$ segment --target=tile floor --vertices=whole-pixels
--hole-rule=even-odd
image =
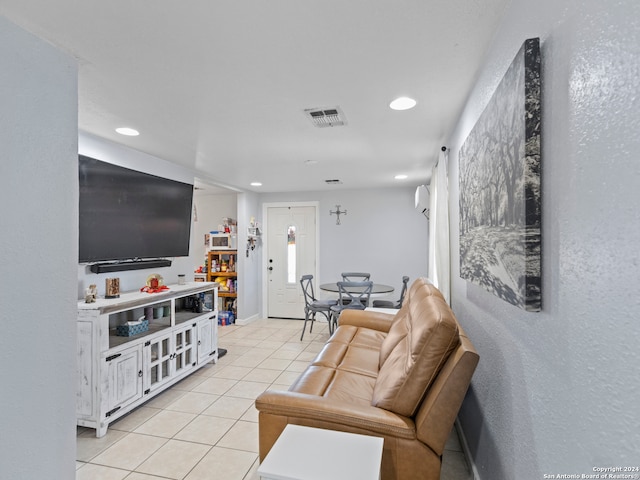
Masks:
[[[253,404],[257,395],[267,389],[286,389],[314,357],[328,338],[326,323],[316,322],[313,334],[306,333],[303,342],[299,340],[303,322],[294,320],[263,319],[246,326],[231,325],[219,328],[219,346],[229,351],[217,364],[209,364],[111,425],[106,435],[98,440],[93,429],[78,427],[76,480],[154,480],[169,479],[200,480],[218,478],[229,480],[258,480],[258,414]],[[473,480],[454,429],[443,456],[442,480]]]

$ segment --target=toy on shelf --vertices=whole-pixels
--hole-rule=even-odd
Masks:
[[[147,277],[146,285],[140,289],[141,292],[152,293],[157,293],[169,290],[169,287],[163,284],[163,277],[159,274],[152,274]]]

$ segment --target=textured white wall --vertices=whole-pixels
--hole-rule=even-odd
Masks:
[[[640,304],[639,299],[640,176],[640,1],[622,0],[616,2],[551,0],[530,1],[512,0],[478,80],[449,143],[452,147],[450,162],[452,221],[452,306],[479,351],[480,363],[460,417],[480,479],[542,479],[544,474],[590,474],[594,467],[640,465],[640,422],[638,368],[640,361]],[[458,229],[458,151],[524,39],[539,36],[542,43],[543,122],[542,127],[543,271],[543,312],[525,313],[459,278]]]
[[[17,480],[42,478],[71,479],[75,477],[75,419],[76,285],[78,202],[77,169],[77,70],[75,60],[15,26],[0,15],[0,322],[2,329],[0,336],[0,449],[0,478]]]
[[[238,266],[239,270],[238,287],[239,292],[238,305],[238,317],[240,324],[244,321],[259,318],[260,312],[261,287],[262,255],[264,250],[261,241],[257,243],[256,248],[246,256],[247,234],[247,228],[252,216],[262,226],[261,211],[258,194],[251,192],[239,193],[237,197],[238,207]]]

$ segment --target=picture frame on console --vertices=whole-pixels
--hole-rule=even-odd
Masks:
[[[488,104],[459,151],[460,221],[460,277],[480,286],[502,299],[527,311],[540,311],[542,305],[541,272],[541,64],[539,37],[525,41],[495,91]]]

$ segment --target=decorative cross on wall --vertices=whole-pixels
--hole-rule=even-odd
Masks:
[[[340,216],[341,214],[346,215],[347,213],[347,211],[345,210],[341,211],[340,208],[341,205],[336,205],[336,211],[331,211],[330,209],[330,215],[335,214],[337,215],[336,224],[336,225],[340,225],[341,224],[340,220]]]

